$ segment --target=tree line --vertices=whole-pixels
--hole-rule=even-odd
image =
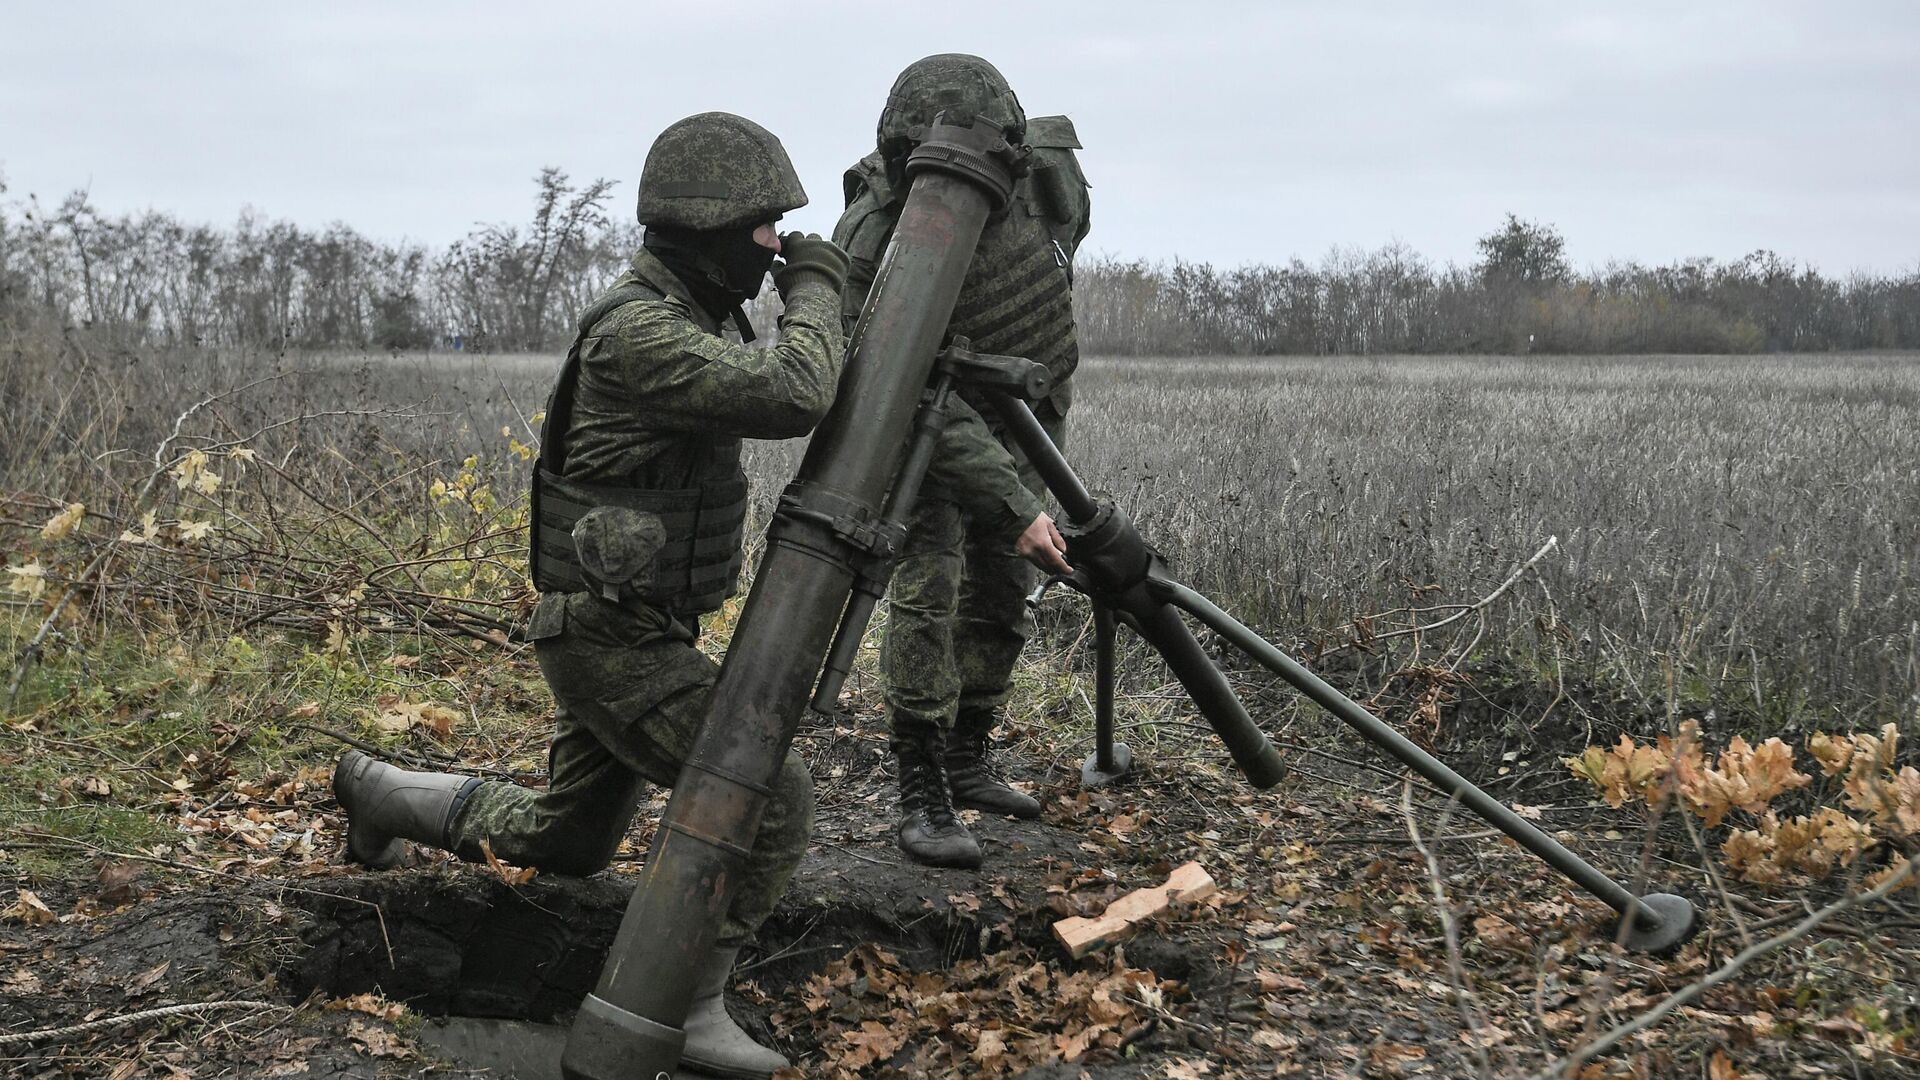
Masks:
[[[1477,353],[1735,353],[1920,348],[1920,264],[1901,275],[1854,274],[1833,278],[1767,250],[1728,263],[1701,257],[1659,267],[1619,261],[1581,274],[1569,265],[1557,230],[1512,216],[1478,242],[1479,258],[1473,266],[1437,265],[1399,243],[1371,251],[1340,248],[1312,265],[1296,257],[1283,266],[1255,265],[1223,270],[1204,263],[1154,263],[1103,258],[1078,268],[1075,297],[1085,352],[1127,355]]]
[[[1317,261],[1220,269],[1206,263],[1084,258],[1075,275],[1076,312],[1085,353],[1123,355],[1449,353],[1453,352],[1710,353],[1920,348],[1920,265],[1902,274],[1829,276],[1765,250],[1728,263],[1701,258],[1658,267],[1625,262],[1576,273],[1556,229],[1510,216],[1479,242],[1479,257],[1472,266],[1433,263],[1403,245],[1334,251]],[[625,267],[640,239],[638,226],[607,213],[613,182],[577,183],[551,167],[536,176],[533,210],[526,224],[482,225],[444,249],[374,240],[341,223],[315,230],[245,212],[231,228],[185,223],[165,212],[105,215],[80,191],[53,205],[0,195],[0,321],[17,326],[76,327],[123,345],[529,350],[564,349],[578,313]],[[778,307],[770,292],[749,311],[765,331]]]

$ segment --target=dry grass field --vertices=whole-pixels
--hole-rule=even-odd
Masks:
[[[824,1075],[1003,1074],[1070,1056],[1100,1077],[1185,1075],[1186,1061],[1238,1063],[1208,1075],[1533,1075],[1759,940],[1889,864],[1896,841],[1848,853],[1844,869],[1757,882],[1718,849],[1733,828],[1843,800],[1838,773],[1709,828],[1623,799],[1606,808],[1561,764],[1591,743],[1675,733],[1692,720],[1707,747],[1895,727],[1887,769],[1912,761],[1920,717],[1920,368],[1911,355],[1091,359],[1079,375],[1067,449],[1084,478],[1123,503],[1181,576],[1513,802],[1524,803],[1615,871],[1711,898],[1709,932],[1668,969],[1612,955],[1598,913],[1509,847],[1489,842],[1310,709],[1218,648],[1255,714],[1299,767],[1294,783],[1258,796],[1235,784],[1162,666],[1135,646],[1126,653],[1123,718],[1149,769],[1131,792],[1088,800],[1074,790],[1091,689],[1086,606],[1056,592],[1044,604],[1013,717],[1015,774],[1047,798],[1048,818],[963,882],[910,875],[890,849],[870,676],[857,677],[854,716],[802,731],[821,784],[820,851],[771,930],[753,1018]],[[528,604],[521,541],[528,450],[554,356],[110,352],[71,341],[13,340],[0,359],[0,637],[7,658],[0,749],[0,861],[17,889],[0,923],[0,1033],[175,1001],[360,991],[345,975],[309,976],[317,926],[378,902],[400,934],[423,895],[333,866],[340,825],[325,779],[343,740],[371,745],[398,760],[540,781],[549,699],[514,631]],[[1658,1035],[1627,1040],[1565,1076],[1898,1074],[1913,1067],[1912,909],[1839,921],[1728,982]],[[31,1076],[140,1075],[412,1075],[410,1059],[364,1027],[393,1017],[351,1006],[219,1023],[171,1022],[130,1043],[108,1032],[41,1057],[0,1045],[0,1061]],[[1025,1015],[1018,981],[1033,963],[1098,997],[1142,971],[1063,963],[1045,945],[1048,914],[1083,913],[1186,857],[1209,861],[1234,900],[1167,925],[1126,956],[1170,981],[1103,1035],[1078,1014]],[[858,970],[866,985],[910,985],[907,970],[942,973],[1009,1034],[988,1067],[982,1031],[963,1027],[956,1060],[913,1057],[919,1035],[860,1066],[848,1040],[885,1012],[794,1012],[801,996],[843,991]],[[799,443],[751,447],[759,522],[799,458]],[[55,963],[138,924],[140,971]],[[833,956],[817,927],[881,935],[881,951]],[[873,908],[924,893],[934,929]],[[462,896],[487,873],[443,867],[434,886]],[[544,877],[525,896],[586,903]],[[191,927],[220,973],[164,928]],[[714,619],[708,643],[723,645],[732,609]],[[645,850],[644,821],[620,870]]]
[[[1671,664],[1689,698],[1771,724],[1914,719],[1920,691],[1920,367],[1908,355],[1743,358],[1357,358],[1093,362],[1083,380],[1072,445],[1089,478],[1119,495],[1199,585],[1282,636],[1326,644],[1351,637],[1353,619],[1401,608],[1473,602],[1553,537],[1560,542],[1489,614],[1472,654],[1525,665],[1554,660],[1649,694]]]

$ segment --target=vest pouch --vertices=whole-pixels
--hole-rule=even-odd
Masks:
[[[537,551],[535,587],[544,592],[588,592],[604,596],[603,579],[587,569],[575,529],[593,513],[605,509],[619,509],[622,514],[604,515],[586,531],[598,546],[592,556],[601,569],[619,577],[653,539],[650,573],[645,584],[621,583],[620,596],[636,598],[678,615],[696,615],[717,609],[734,590],[741,565],[747,494],[747,478],[738,471],[703,479],[698,487],[666,490],[583,483],[543,471],[538,480],[540,495],[532,540]]]
[[[607,599],[618,602],[627,597],[643,595],[655,584],[656,557],[666,545],[665,528],[657,515],[623,506],[599,506],[582,515],[572,528],[571,533],[580,566],[589,585]]]

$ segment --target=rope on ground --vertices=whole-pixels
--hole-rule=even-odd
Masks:
[[[73,1036],[116,1026],[148,1020],[231,1009],[248,1009],[260,1011],[288,1009],[287,1006],[270,1002],[246,1000],[228,1000],[174,1005],[62,1027],[32,1031],[0,1034],[0,1047],[22,1043],[52,1040],[63,1040]]]

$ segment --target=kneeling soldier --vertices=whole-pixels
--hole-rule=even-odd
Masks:
[[[849,264],[837,247],[815,236],[775,235],[774,221],[808,201],[782,145],[762,127],[731,114],[706,112],[669,126],[649,151],[638,193],[645,240],[628,273],[586,311],[549,404],[533,499],[533,577],[542,593],[527,633],[557,704],[547,790],[395,768],[356,752],[343,757],[335,773],[335,795],[349,816],[348,855],[373,868],[395,865],[412,839],[481,861],[484,843],[501,860],[563,874],[588,875],[608,866],[644,793],[646,781],[672,786],[700,727],[718,668],[694,646],[701,617],[734,593],[740,564],[748,484],[741,465],[741,439],[801,437],[823,418],[835,394],[843,353],[839,292]],[[766,806],[751,853],[686,1022],[685,1064],[725,1076],[766,1077],[787,1062],[754,1042],[729,1019],[722,997],[736,953],[771,911],[807,848],[814,805],[811,776],[798,754],[789,753]],[[757,294],[770,268],[785,306],[778,345],[754,350],[719,335],[723,318],[752,338],[740,305]]]

